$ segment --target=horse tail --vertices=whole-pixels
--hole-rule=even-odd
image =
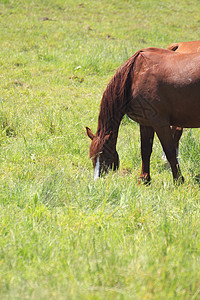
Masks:
[[[174,44],[170,44],[167,49],[172,51],[176,51],[179,47],[180,43],[172,43]]]

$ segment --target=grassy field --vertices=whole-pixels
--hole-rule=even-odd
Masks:
[[[141,168],[139,126],[125,117],[121,123],[117,147],[120,158],[120,170],[94,182],[92,166],[89,156],[89,140],[85,132],[85,126],[89,126],[95,133],[102,93],[118,67],[130,56],[139,49],[151,46],[166,47],[172,42],[194,40],[199,40],[200,12],[200,1],[179,0],[175,1],[145,0],[96,0],[92,1],[70,0],[0,0],[0,219],[0,299],[170,299],[200,299],[200,129],[185,130],[180,144],[180,162],[185,181],[183,186],[174,186],[171,173],[161,162],[161,147],[156,137],[151,163],[152,183],[150,187],[138,186],[137,181]]]

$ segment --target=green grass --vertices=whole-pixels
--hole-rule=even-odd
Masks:
[[[85,126],[89,126],[95,133],[102,93],[116,70],[126,59],[139,49],[150,46],[166,47],[173,42],[199,39],[200,1],[164,1],[153,0],[149,1],[124,1],[32,0],[2,0],[0,4],[1,45],[0,52],[0,235],[0,299],[199,299],[200,295],[200,156],[200,129],[185,130],[180,144],[180,164],[186,183],[181,186],[173,186],[171,172],[162,165],[160,145],[156,137],[151,163],[152,183],[150,187],[138,186],[137,181],[141,168],[139,126],[125,117],[120,127],[117,147],[120,158],[120,170],[94,182],[92,166],[89,156],[90,142],[85,133]]]

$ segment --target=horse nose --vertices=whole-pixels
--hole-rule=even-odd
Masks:
[[[98,177],[95,173],[94,175],[94,180],[98,180],[97,179],[101,177],[99,175]]]
[[[100,162],[99,157],[98,155],[95,168],[94,173],[94,180],[95,180],[100,177]]]

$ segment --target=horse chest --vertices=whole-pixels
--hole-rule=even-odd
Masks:
[[[147,126],[151,126],[154,121],[156,120],[159,115],[159,112],[154,102],[149,101],[144,97],[143,97],[140,95],[133,99],[129,104],[127,115],[133,120],[139,123],[140,124]]]

